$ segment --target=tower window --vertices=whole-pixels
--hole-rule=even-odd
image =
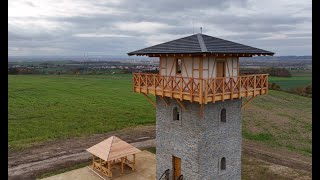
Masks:
[[[180,74],[181,72],[181,59],[177,59],[176,62],[176,74]]]
[[[221,160],[220,165],[220,169],[222,170],[226,170],[226,159],[224,156]]]
[[[224,107],[221,111],[220,118],[221,118],[221,122],[226,122],[226,110]]]
[[[174,107],[173,110],[173,120],[180,120],[180,109],[178,107]]]

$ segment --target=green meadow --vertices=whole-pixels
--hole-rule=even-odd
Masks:
[[[30,146],[35,143],[53,139],[72,137],[106,132],[139,125],[155,124],[155,110],[143,96],[132,93],[131,75],[113,75],[93,76],[89,75],[79,76],[70,76],[14,75],[8,75],[8,136],[9,148],[17,148]]]
[[[147,100],[144,96],[132,92],[132,77],[130,74],[124,75],[115,74],[113,75],[78,75],[9,75],[8,88],[8,137],[9,149],[19,149],[29,147],[35,144],[56,139],[69,138],[107,132],[135,126],[155,124],[155,109]],[[310,98],[280,91],[276,91],[270,90],[268,96],[258,96],[243,112],[243,120],[242,133],[244,138],[249,140],[256,141],[276,147],[284,147],[290,150],[311,156],[312,154],[311,144],[312,138],[311,133],[312,129],[311,116],[311,111],[312,99]],[[270,81],[276,80],[270,77]]]
[[[281,77],[269,76],[269,83],[275,83],[281,86],[279,87],[284,90],[288,90],[293,88],[304,87],[312,84],[312,76],[311,72],[292,72],[292,77]]]

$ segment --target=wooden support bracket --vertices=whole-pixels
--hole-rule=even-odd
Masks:
[[[167,108],[169,105],[169,104],[163,97],[159,96],[162,101],[163,101]]]
[[[256,97],[257,96],[255,96],[251,97],[242,107],[242,110],[252,102]]]
[[[156,104],[147,94],[143,93],[142,93],[155,108],[156,108]]]
[[[203,118],[204,116],[204,104],[200,104],[200,118]]]
[[[186,108],[183,104],[182,102],[177,99],[175,99],[179,106],[184,110],[186,110]]]

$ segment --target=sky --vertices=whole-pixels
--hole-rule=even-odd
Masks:
[[[311,55],[312,49],[312,8],[311,1],[304,0],[195,0],[64,0],[9,0],[8,5],[8,56],[26,56],[85,55],[116,55],[123,56],[132,51],[191,35],[200,32],[202,26],[202,33],[208,35],[275,52],[277,56],[294,55]]]

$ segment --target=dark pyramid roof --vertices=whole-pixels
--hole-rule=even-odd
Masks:
[[[196,34],[189,36],[167,42],[149,47],[128,53],[128,55],[140,55],[163,54],[190,54],[201,53],[201,54],[205,53],[226,54],[239,54],[262,55],[273,55],[274,53],[272,52],[253,47],[230,41],[210,36],[203,34]]]

